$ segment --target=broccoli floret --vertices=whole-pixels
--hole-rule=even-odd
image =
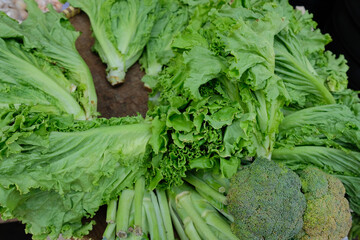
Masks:
[[[352,223],[351,215],[348,200],[344,197],[345,193],[345,188],[339,179],[320,170],[314,167],[308,167],[299,173],[302,186],[302,190],[305,195],[307,206],[305,211],[303,229],[297,237],[297,239],[306,240],[313,240],[332,239],[336,240],[345,238],[349,233]]]
[[[235,235],[240,239],[250,239],[254,240],[259,239],[276,240],[289,239],[295,236],[302,229],[303,221],[302,217],[306,207],[306,201],[304,196],[301,191],[301,183],[299,178],[296,173],[285,167],[277,165],[275,162],[262,158],[257,158],[252,164],[244,167],[236,174],[232,178],[229,192],[227,196],[228,202],[228,211],[234,218],[231,228]]]

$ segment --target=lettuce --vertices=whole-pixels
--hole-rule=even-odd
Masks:
[[[63,15],[58,13],[51,8],[50,12],[43,14],[37,6],[36,2],[32,0],[27,0],[27,9],[29,13],[29,17],[21,24],[11,19],[3,13],[0,14],[0,94],[1,105],[18,104],[24,103],[35,106],[41,111],[57,112],[59,113],[63,112],[73,114],[78,119],[91,118],[97,114],[97,98],[91,74],[87,66],[75,48],[75,42],[79,34],[73,28]]]
[[[155,11],[157,4],[157,0],[145,0],[127,1],[123,0],[119,1],[109,0],[69,0],[70,4],[75,7],[82,9],[89,16],[95,39],[94,49],[98,52],[103,62],[107,64],[107,79],[113,86],[124,81],[126,71],[140,58],[144,48],[150,37],[153,26],[156,18]]]
[[[170,1],[163,0],[160,1],[156,10],[157,14],[157,18],[152,29],[150,38],[147,44],[144,52],[140,60],[140,62],[145,70],[146,74],[151,75],[157,75],[161,70],[163,65],[167,64],[171,58],[175,55],[171,47],[171,44],[176,35],[180,34],[181,32],[186,26],[190,18],[189,7],[180,3],[178,0],[174,0]]]
[[[190,22],[182,34],[175,38],[172,46],[176,51],[175,57],[168,63],[168,67],[161,71],[158,76],[153,76],[154,95],[159,94],[158,98],[148,113],[148,117],[157,118],[164,123],[161,130],[167,134],[159,136],[156,142],[161,154],[154,157],[152,161],[153,173],[153,180],[159,180],[160,187],[168,187],[174,185],[180,185],[188,170],[193,168],[202,169],[208,169],[218,166],[223,176],[230,177],[236,172],[242,157],[264,156],[268,157],[272,150],[278,126],[283,116],[280,108],[285,104],[287,92],[279,77],[275,76],[275,55],[273,47],[274,36],[284,27],[280,17],[265,16],[255,24],[246,22],[239,13],[238,9],[233,9],[228,4],[207,3],[199,6],[193,16],[204,16]]]
[[[146,122],[140,117],[113,119],[100,119],[84,121],[74,121],[71,115],[59,116],[33,112],[30,107],[21,106],[17,108],[0,109],[0,206],[0,212],[3,218],[16,218],[27,224],[26,231],[32,233],[34,239],[44,239],[48,236],[54,240],[61,232],[64,237],[81,237],[89,231],[93,222],[82,225],[82,217],[92,217],[101,205],[105,204],[127,186],[132,184],[141,175],[145,174],[146,169],[145,154],[147,150],[146,146],[151,136],[151,124]]]

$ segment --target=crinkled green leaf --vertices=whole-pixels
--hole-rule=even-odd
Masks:
[[[190,13],[188,7],[182,4],[177,0],[168,1],[159,1],[158,7],[156,10],[157,14],[157,18],[152,29],[150,39],[146,45],[146,49],[143,55],[140,60],[143,67],[148,75],[157,75],[161,70],[163,65],[167,64],[171,58],[175,55],[171,47],[172,42],[175,37],[180,34],[185,27],[188,22]]]
[[[327,51],[323,53],[316,53],[309,56],[310,61],[319,76],[323,78],[325,83],[330,91],[334,92],[346,90],[348,82],[346,74],[349,68],[347,65],[347,62],[342,54],[338,58],[333,54],[329,51]]]
[[[3,193],[0,198],[0,212],[7,218],[17,218],[27,224],[27,231],[33,234],[34,239],[44,239],[49,234],[54,240],[61,232],[65,237],[82,236],[90,229],[81,223],[83,217],[93,216],[100,206],[118,194],[120,190],[132,183],[140,175],[145,173],[146,166],[143,161],[147,148],[147,144],[151,136],[151,124],[146,122],[139,117],[118,119],[98,119],[90,121],[74,121],[71,116],[56,116],[32,112],[31,107],[21,108],[1,109],[0,160],[0,189]],[[47,201],[51,201],[47,207],[43,207]]]

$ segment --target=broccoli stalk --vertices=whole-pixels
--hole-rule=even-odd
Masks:
[[[156,189],[156,192],[160,209],[162,218],[164,225],[166,237],[166,239],[171,240],[175,240],[174,235],[172,223],[170,214],[170,210],[169,205],[165,191]]]
[[[135,188],[134,205],[134,231],[135,235],[140,236],[144,235],[143,234],[143,227],[142,229],[143,223],[143,206],[142,206],[145,190],[145,177],[140,177],[135,184]]]
[[[126,190],[123,190],[120,196],[118,204],[118,209],[116,219],[116,235],[120,238],[127,238],[127,234],[129,226],[129,220],[130,212],[134,195],[134,190],[128,189],[124,189]]]
[[[107,206],[106,221],[108,224],[104,232],[103,236],[103,240],[115,240],[115,230],[116,226],[115,222],[116,220],[117,204],[117,200],[111,200],[108,204]]]
[[[172,213],[171,211],[175,227],[179,233],[181,239],[238,239],[232,232],[230,226],[230,222],[219,213],[217,209],[210,204],[210,202],[203,197],[193,188],[186,184],[179,187],[175,187],[168,191]]]
[[[231,221],[233,221],[233,220],[232,216],[227,213],[227,199],[225,195],[219,191],[223,191],[224,187],[223,186],[219,187],[219,183],[217,181],[215,184],[215,179],[210,177],[211,176],[207,176],[208,181],[212,182],[213,183],[220,190],[216,190],[209,185],[204,181],[193,174],[189,173],[186,178],[184,178],[185,181],[194,186],[197,192],[226,217]]]
[[[157,190],[155,192],[146,190],[144,177],[140,176],[136,181],[133,187],[123,190],[120,194],[118,202],[118,208],[116,205],[116,200],[113,200],[108,203],[107,216],[107,221],[108,225],[105,230],[103,237],[103,240],[115,239],[115,229],[116,231],[116,236],[121,239],[126,238],[136,240],[138,240],[150,237],[150,239],[158,239],[175,240],[168,201],[165,191]]]

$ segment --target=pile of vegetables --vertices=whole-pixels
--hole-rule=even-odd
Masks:
[[[113,85],[123,82],[126,71],[138,59],[146,73],[142,81],[152,90],[147,117],[99,118],[96,108],[96,95],[90,72],[75,48],[75,41],[78,36],[66,18],[52,9],[43,15],[33,0],[26,0],[29,17],[21,24],[0,13],[0,211],[2,218],[17,218],[26,224],[26,231],[32,234],[34,239],[55,239],[59,236],[81,238],[92,229],[94,221],[82,221],[93,216],[101,205],[107,204],[107,227],[104,233],[104,239],[186,239],[337,239],[360,236],[360,103],[357,93],[347,88],[346,60],[324,50],[331,37],[317,29],[311,14],[294,10],[286,0],[197,0],[100,0],[69,0],[70,4],[83,10],[89,16],[96,42],[94,48],[107,66],[108,81]]]

